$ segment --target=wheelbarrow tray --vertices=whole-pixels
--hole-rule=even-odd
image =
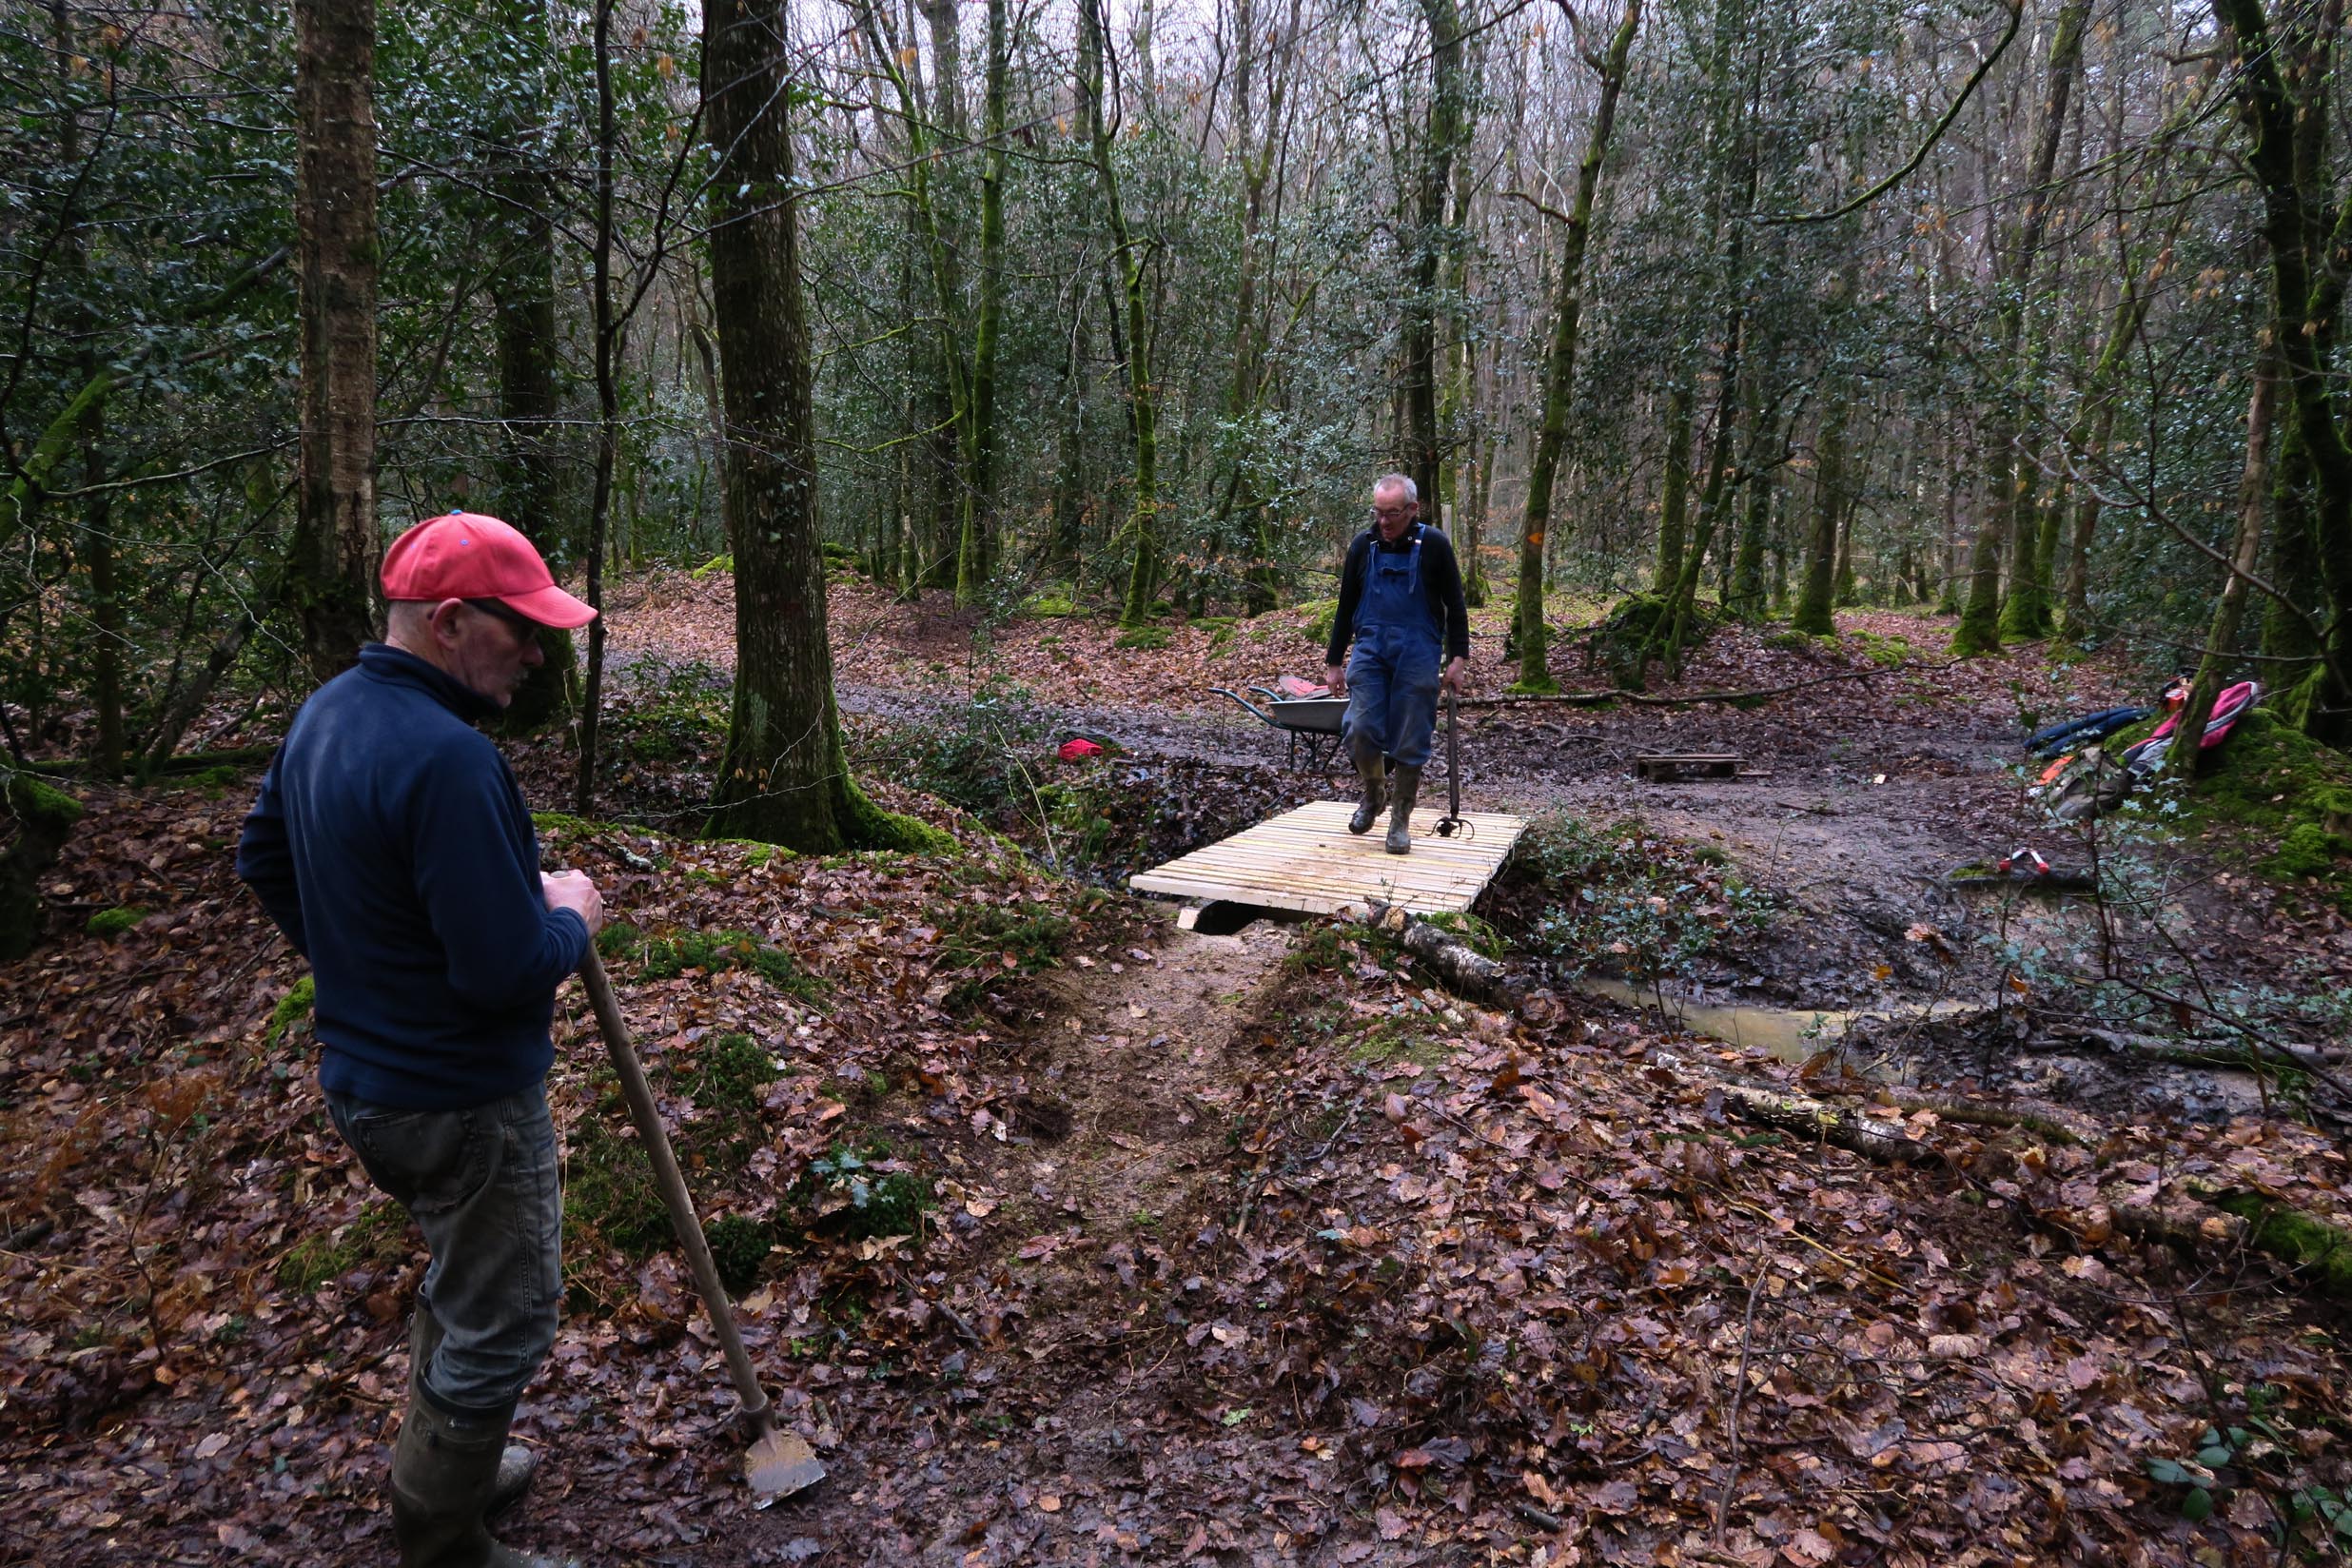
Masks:
[[[1280,729],[1308,733],[1333,735],[1341,733],[1343,718],[1349,705],[1348,699],[1343,697],[1323,697],[1277,700],[1269,704],[1270,722]]]

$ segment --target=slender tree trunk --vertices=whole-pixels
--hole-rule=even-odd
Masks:
[[[597,0],[593,23],[594,69],[598,112],[594,182],[593,322],[595,374],[599,410],[588,534],[585,550],[587,602],[601,609],[604,544],[619,433],[615,371],[617,338],[611,278],[616,108],[611,70],[611,24],[614,0]],[[586,688],[581,707],[575,808],[582,815],[592,814],[600,722],[600,700],[606,643],[605,618],[601,615],[589,625]]]
[[[303,632],[305,657],[313,676],[323,681],[349,665],[374,632],[375,576],[380,553],[375,488],[377,166],[372,84],[375,0],[296,0],[297,229],[300,270],[302,432],[299,446],[299,481],[289,586]]]
[[[1548,628],[1546,620],[1545,544],[1574,386],[1582,298],[1583,266],[1599,184],[1633,40],[1638,29],[1641,0],[1628,0],[1605,58],[1598,63],[1600,92],[1563,239],[1550,349],[1543,367],[1542,416],[1531,468],[1521,543],[1516,608],[1519,679],[1512,690],[1541,693],[1558,690],[1548,671]]]
[[[2166,754],[2166,769],[2176,777],[2192,777],[2200,756],[2203,734],[2224,679],[2238,654],[2238,641],[2252,575],[2261,558],[2264,514],[2272,484],[2272,439],[2279,369],[2275,351],[2268,351],[2258,366],[2248,402],[2246,449],[2238,500],[2238,527],[2230,562],[2214,611],[2204,654]]]
[[[2066,0],[2055,24],[2047,64],[2047,89],[2037,144],[2028,171],[2023,216],[2004,257],[1996,257],[1996,341],[1993,362],[2001,381],[1990,399],[1987,483],[1971,561],[1970,597],[1951,643],[1963,657],[1999,650],[2005,625],[2015,635],[2036,636],[2048,622],[2047,593],[2035,597],[2033,549],[2039,534],[2030,524],[2034,469],[2011,409],[2027,393],[2019,348],[2029,306],[2029,293],[2049,210],[2051,181],[2064,134],[2068,105],[2081,66],[2083,34],[2089,0]],[[2011,576],[2027,598],[2004,616],[2000,578],[2002,557],[2014,538],[2020,569]]]
[[[980,298],[972,348],[966,472],[956,591],[958,604],[973,603],[992,576],[998,544],[994,464],[997,437],[995,412],[996,379],[1005,249],[1003,193],[1007,156],[1007,105],[1009,60],[1008,0],[988,0],[989,50],[985,94],[985,151],[981,186],[981,261]]]
[[[1147,623],[1160,571],[1158,550],[1157,416],[1149,364],[1151,335],[1147,316],[1144,242],[1131,233],[1122,203],[1120,185],[1112,156],[1113,133],[1104,98],[1104,62],[1110,45],[1099,0],[1080,0],[1081,43],[1079,93],[1086,116],[1091,157],[1111,234],[1127,325],[1125,351],[1134,469],[1129,521],[1132,554],[1120,624],[1131,630]]]
[[[1802,588],[1791,620],[1794,630],[1815,636],[1835,636],[1834,608],[1840,517],[1848,510],[1845,490],[1846,437],[1852,393],[1843,377],[1833,373],[1821,418],[1812,524],[1803,561]]]
[[[1446,250],[1446,207],[1452,186],[1453,162],[1461,137],[1464,94],[1460,14],[1453,0],[1420,0],[1420,8],[1430,35],[1431,77],[1419,184],[1411,278],[1403,332],[1406,428],[1402,447],[1426,515],[1441,525],[1441,490],[1436,341],[1440,284]]]
[[[1667,594],[1679,579],[1688,529],[1687,515],[1695,394],[1688,382],[1678,378],[1669,392],[1666,414],[1666,439],[1656,560],[1653,592]]]
[[[817,854],[861,844],[918,848],[936,842],[931,830],[874,809],[850,778],[834,700],[816,500],[809,345],[799,273],[796,190],[788,108],[787,7],[779,0],[708,0],[704,8],[703,88],[712,148],[710,260],[729,439],[724,480],[728,536],[735,559],[736,670],[731,716],[709,826],[714,834],[759,838]]]
[[[1060,423],[1048,577],[1068,581],[1072,600],[1076,600],[1083,549],[1082,525],[1086,511],[1085,485],[1085,362],[1090,338],[1087,311],[1087,290],[1081,285],[1072,289],[1072,318],[1066,342],[1063,374],[1063,417]]]
[[[1780,433],[1777,421],[1765,405],[1769,388],[1778,383],[1779,344],[1776,337],[1767,331],[1750,393],[1751,409],[1745,456],[1747,501],[1735,548],[1731,554],[1724,608],[1746,619],[1763,619],[1766,610],[1763,566],[1767,527],[1777,485],[1778,461],[1774,449]]]
[[[498,264],[489,276],[499,374],[498,515],[530,538],[550,559],[559,564],[568,554],[560,517],[554,421],[559,411],[552,191],[540,148],[548,109],[542,86],[533,76],[521,96],[484,128],[491,141],[492,192],[488,228]],[[529,673],[500,722],[504,729],[524,732],[569,716],[574,696],[574,650],[571,633],[543,627],[539,634],[546,662]],[[549,42],[545,0],[506,0],[492,12],[495,25],[536,59]]]
[[[74,536],[74,547],[88,577],[89,696],[96,718],[91,761],[101,776],[110,776],[121,769],[125,747],[122,698],[122,648],[124,633],[108,492],[101,487],[108,477],[105,452],[105,397],[81,399],[77,436],[83,461],[84,480],[90,492],[83,500],[81,523]],[[86,387],[97,382],[103,368],[91,345],[100,323],[83,299],[87,284],[88,262],[80,212],[72,209],[62,220],[56,250],[56,270],[67,283],[75,335],[85,344],[76,357],[76,379]],[[50,0],[59,102],[70,106],[80,54],[68,0]],[[60,163],[68,169],[79,167],[82,158],[79,110],[69,106],[61,117]]]

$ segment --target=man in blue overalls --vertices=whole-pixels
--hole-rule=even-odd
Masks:
[[[1362,784],[1362,799],[1348,825],[1359,835],[1371,830],[1385,801],[1394,798],[1384,848],[1393,854],[1409,853],[1411,814],[1431,743],[1441,685],[1459,692],[1468,662],[1467,614],[1457,558],[1444,533],[1420,522],[1417,486],[1406,475],[1391,473],[1378,481],[1373,492],[1375,525],[1356,536],[1347,552],[1327,652],[1327,682],[1333,694],[1351,697],[1343,731]],[[1384,757],[1394,762],[1393,793],[1385,776]],[[1343,665],[1351,637],[1355,653]]]

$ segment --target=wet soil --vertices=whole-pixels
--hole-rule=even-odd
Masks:
[[[2009,884],[1954,889],[1952,874],[2027,848],[2071,871],[2087,859],[2082,832],[2048,822],[2015,773],[2017,728],[1970,706],[1891,692],[1887,699],[1846,705],[1832,722],[1784,697],[1769,707],[1588,708],[1532,703],[1467,708],[1460,716],[1464,806],[1531,816],[1564,811],[1597,821],[1637,820],[1650,832],[1715,846],[1777,910],[1764,935],[1704,959],[1679,989],[1678,1012],[1735,1009],[1759,1033],[1820,1039],[1819,1013],[1908,1014],[1901,1026],[1877,1021],[1851,1053],[1901,1082],[2045,1098],[2107,1113],[2162,1113],[2211,1120],[2261,1108],[2272,1086],[2262,1074],[2146,1060],[2050,1036],[2036,1019],[2047,996],[2016,980],[2018,950],[2081,958],[2112,947],[2116,963],[2208,990],[2309,987],[2315,972],[2352,976],[2352,931],[2323,915],[2321,943],[2264,940],[2271,897],[2197,865],[2177,873],[2168,934],[2079,896],[2048,898]],[[1137,765],[1176,764],[1193,771],[1195,787],[1213,789],[1218,769],[1253,781],[1289,780],[1303,796],[1346,794],[1344,777],[1289,768],[1285,736],[1243,712],[1038,705],[1021,711],[1024,723],[1054,741],[1079,734],[1114,745]],[[1656,784],[1637,775],[1633,758],[1652,751],[1736,753],[1742,776]],[[848,687],[844,710],[886,726],[922,722],[954,706],[903,692]],[[1444,791],[1442,747],[1424,790],[1435,799]]]

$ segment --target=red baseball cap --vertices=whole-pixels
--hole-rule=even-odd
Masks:
[[[597,610],[557,586],[539,553],[522,534],[505,522],[484,515],[459,512],[429,519],[405,531],[387,550],[380,576],[388,600],[438,601],[450,598],[491,598],[539,624],[570,631],[596,619]]]

